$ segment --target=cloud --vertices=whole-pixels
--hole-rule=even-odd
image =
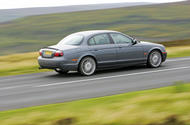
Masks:
[[[127,2],[160,2],[158,3],[165,2],[181,1],[183,0],[161,0],[157,1],[147,0],[0,0],[0,9],[17,8],[21,8],[36,7],[40,7],[57,6],[74,5],[88,4],[105,3],[110,3]]]

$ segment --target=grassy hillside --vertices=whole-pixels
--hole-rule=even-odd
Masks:
[[[41,7],[29,8],[11,9],[0,9],[0,24],[1,22],[10,21],[19,18],[29,16],[39,15],[48,14],[58,13],[73,12],[81,11],[92,10],[108,9],[113,8],[127,7],[132,6],[147,5],[152,3],[140,2],[134,2],[130,3],[124,2],[126,3],[112,3],[98,4],[80,5],[63,6],[55,7]]]
[[[90,99],[64,103],[60,104],[56,104],[34,107],[27,108],[23,109],[19,109],[11,111],[0,112],[0,121],[1,125],[190,125],[190,98],[190,84],[182,84],[178,83],[176,86],[172,86],[158,89],[148,90],[142,91],[123,94],[105,97]]]
[[[71,33],[83,30],[106,29],[117,30],[142,39],[154,41],[161,41],[174,40],[185,39],[190,38],[190,29],[189,31],[190,23],[190,2],[180,2],[178,3],[163,4],[157,5],[152,5],[133,7],[113,9],[103,10],[90,11],[54,14],[38,16],[33,16],[16,20],[11,22],[0,24],[0,54],[3,55],[12,53],[23,52],[37,51],[41,47],[57,43],[61,39],[65,36]]]

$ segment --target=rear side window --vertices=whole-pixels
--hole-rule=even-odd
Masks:
[[[68,45],[72,45],[76,46],[80,45],[83,39],[83,36],[81,35],[71,34],[73,35],[70,35],[66,37],[57,44],[60,46]]]
[[[111,42],[108,35],[106,34],[99,34],[101,35],[97,35],[93,37],[90,39],[89,38],[88,44],[91,45],[98,45],[111,44]]]
[[[111,33],[113,34],[110,34],[113,40],[116,44],[127,44],[132,43],[132,39],[129,38],[121,34],[115,33]]]

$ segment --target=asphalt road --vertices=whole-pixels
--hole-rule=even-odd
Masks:
[[[178,81],[190,82],[190,57],[185,58],[168,59],[160,68],[147,68],[144,66],[131,67],[119,69],[100,71],[95,75],[88,77],[80,76],[80,74],[73,72],[66,75],[59,75],[54,72],[47,72],[34,74],[15,76],[4,77],[0,77],[0,111],[33,106],[63,102],[67,101],[104,96],[116,94],[132,91],[148,89],[171,85],[175,82]]]

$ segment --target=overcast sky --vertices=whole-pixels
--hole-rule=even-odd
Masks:
[[[183,1],[181,0],[0,0],[0,9],[5,9],[16,8],[20,8],[37,7],[41,7],[58,6],[74,5],[89,4],[106,3],[110,3],[127,2],[158,2],[156,3],[161,2],[166,2]]]

